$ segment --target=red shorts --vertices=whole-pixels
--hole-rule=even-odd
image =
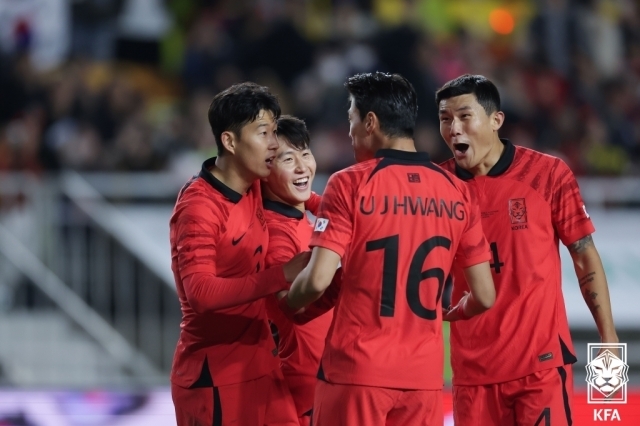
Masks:
[[[572,424],[571,415],[571,403],[573,391],[573,377],[571,364],[566,366],[541,371],[519,379],[507,382],[482,386],[453,386],[453,395],[454,421],[457,426],[483,426],[490,425],[513,426],[568,426]]]
[[[314,396],[317,379],[315,376],[285,374],[284,377],[292,396],[301,425],[309,425],[314,401]]]
[[[283,378],[281,370],[277,369],[271,373],[257,379],[241,383],[222,386],[207,387],[188,389],[172,384],[171,388],[178,426],[222,426],[226,425],[243,426],[269,425],[288,426],[298,426],[299,424],[292,398]]]
[[[318,379],[315,395],[313,413],[313,426],[349,426],[353,425],[382,426],[440,426],[444,423],[443,413],[442,390],[403,390],[365,386],[332,384]]]

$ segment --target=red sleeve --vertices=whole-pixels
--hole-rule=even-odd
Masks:
[[[346,182],[347,173],[343,172],[339,172],[331,176],[327,184],[319,209],[309,247],[318,246],[332,250],[342,257],[351,240],[353,225],[353,197],[351,196],[352,186]]]
[[[181,279],[187,300],[193,309],[200,314],[205,311],[225,308],[250,302],[289,287],[281,267],[269,269],[259,273],[240,278],[221,278],[216,275],[216,250],[220,235],[220,219],[210,212],[216,211],[217,206],[205,200],[194,199],[192,203],[185,206],[175,221],[171,223],[172,232],[175,236],[177,256],[177,271]]]
[[[312,191],[311,194],[310,198],[305,202],[305,209],[311,212],[313,215],[317,215],[322,199],[322,197],[316,193]]]
[[[268,223],[269,237],[269,245],[265,259],[265,267],[268,268],[275,266],[281,265],[287,262],[300,252],[299,244],[294,236],[295,230],[283,224],[277,223]]]
[[[459,267],[466,268],[490,260],[490,249],[483,232],[480,217],[479,207],[477,201],[464,186],[463,191],[465,195],[468,219],[465,230],[462,234],[456,255],[456,262]]]
[[[183,279],[183,285],[186,297],[191,307],[198,313],[213,310],[222,309],[247,303],[288,288],[290,284],[286,282],[282,267],[274,267],[259,273],[240,278],[223,278],[207,273],[197,273],[190,275]]]
[[[560,162],[556,172],[556,176],[551,204],[552,216],[555,229],[564,245],[568,246],[582,238],[593,233],[595,229],[586,210],[584,202],[581,196],[578,184],[572,172],[564,161],[558,160]]]

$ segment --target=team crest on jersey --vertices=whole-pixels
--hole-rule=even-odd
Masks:
[[[324,232],[326,229],[329,222],[329,220],[324,218],[317,218],[315,224],[314,231],[319,232]]]
[[[526,207],[525,198],[517,198],[509,200],[509,211],[511,222],[512,224],[516,225],[527,224],[527,212]],[[522,229],[518,227],[517,229]]]

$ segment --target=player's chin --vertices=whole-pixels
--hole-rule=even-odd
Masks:
[[[311,196],[311,189],[309,184],[309,187],[303,190],[299,190],[299,189],[294,187],[289,189],[289,197],[293,203],[305,203]]]

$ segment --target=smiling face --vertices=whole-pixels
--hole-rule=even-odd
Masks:
[[[316,171],[316,164],[314,156],[308,148],[304,149],[297,149],[288,143],[285,138],[279,136],[279,141],[280,145],[277,151],[271,167],[271,174],[263,180],[266,186],[266,191],[268,198],[272,198],[298,208],[304,211],[304,203],[311,197],[311,187]]]
[[[496,133],[504,121],[504,113],[496,111],[488,115],[485,110],[478,102],[475,94],[465,94],[441,100],[439,106],[440,133],[453,154],[456,162],[460,167],[473,172],[480,168],[490,168],[499,160],[502,145]]]
[[[223,133],[222,138],[226,149],[233,152],[236,163],[242,171],[243,175],[247,176],[251,179],[257,179],[265,177],[270,174],[273,159],[274,159],[279,146],[276,136],[277,123],[272,112],[270,111],[261,110],[255,120],[245,125],[240,129],[239,136],[229,131]]]

